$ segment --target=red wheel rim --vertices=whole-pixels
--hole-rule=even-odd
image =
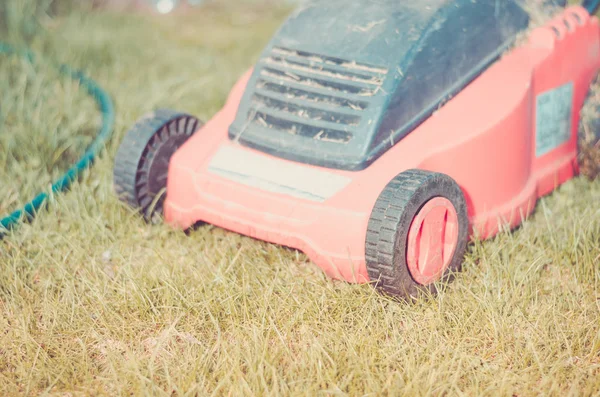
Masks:
[[[407,249],[406,256],[408,268],[414,280],[421,285],[426,285],[439,280],[447,269],[451,262],[457,247],[459,226],[457,213],[455,207],[447,198],[437,197],[427,202],[414,218],[408,233]]]

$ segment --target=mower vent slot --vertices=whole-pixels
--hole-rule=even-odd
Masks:
[[[368,102],[350,98],[351,97],[340,95],[331,95],[323,90],[317,90],[312,87],[310,92],[304,89],[296,88],[276,82],[272,82],[262,79],[257,83],[256,92],[264,92],[279,96],[281,100],[287,100],[304,101],[308,103],[328,105],[334,107],[346,108],[358,111],[364,111],[368,106]]]
[[[294,60],[300,60],[314,67],[339,67],[347,73],[360,72],[372,75],[378,75],[383,78],[388,72],[389,69],[355,62],[351,62],[342,59],[319,55],[309,53],[280,47],[276,47],[272,49],[272,55]]]
[[[255,108],[259,110],[263,108],[272,109],[292,115],[310,120],[321,120],[328,122],[337,123],[352,126],[359,126],[361,118],[360,113],[353,111],[346,112],[340,111],[329,111],[306,106],[303,104],[299,104],[293,101],[284,101],[274,98],[269,95],[263,95],[256,93],[253,99],[253,104]]]
[[[348,143],[352,138],[352,133],[331,127],[336,124],[321,122],[322,126],[316,125],[312,125],[304,122],[301,118],[294,116],[289,116],[276,111],[266,111],[263,109],[257,109],[250,112],[253,116],[251,120],[253,123],[264,128],[273,129],[285,132],[291,134],[326,142],[341,143]]]
[[[353,95],[366,96],[372,96],[376,94],[379,88],[380,87],[371,87],[366,84],[347,81],[339,82],[337,80],[329,79],[322,77],[315,77],[300,74],[294,71],[283,71],[268,67],[264,67],[261,72],[261,76],[274,80],[282,82],[298,84],[309,88],[312,87],[330,90],[334,92],[340,92]]]
[[[350,82],[363,83],[369,85],[382,86],[384,76],[380,75],[372,75],[349,72],[339,67],[335,68],[330,66],[309,64],[301,62],[298,58],[292,58],[288,59],[273,55],[264,59],[263,61],[267,67],[274,68],[278,70],[287,70],[295,73],[316,75],[316,76]]]

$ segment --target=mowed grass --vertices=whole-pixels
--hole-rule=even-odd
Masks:
[[[350,285],[328,279],[300,253],[205,226],[187,235],[164,225],[149,226],[115,198],[112,188],[112,159],[124,132],[139,116],[159,106],[190,111],[207,121],[222,105],[233,83],[254,61],[290,8],[225,2],[186,16],[157,17],[96,12],[41,19],[46,29],[28,36],[16,27],[3,30],[3,40],[30,44],[46,61],[70,63],[92,75],[112,93],[118,112],[116,134],[100,161],[68,194],[55,197],[47,211],[0,242],[0,395],[155,395],[159,396],[252,395],[415,395],[600,396],[600,182],[577,177],[540,202],[534,215],[517,231],[504,233],[490,241],[471,244],[462,274],[436,297],[427,297],[415,303],[400,303],[375,293],[370,286]],[[99,121],[92,99],[86,98],[72,82],[56,77],[45,64],[34,68],[17,59],[0,58],[0,212],[7,212],[41,189],[83,151]]]

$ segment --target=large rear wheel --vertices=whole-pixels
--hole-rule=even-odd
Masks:
[[[465,199],[462,191],[455,181],[446,175],[420,170],[409,170],[400,174],[389,183],[376,201],[369,223],[366,241],[366,261],[368,274],[377,289],[392,296],[405,298],[414,297],[421,291],[426,290],[436,293],[435,282],[448,278],[453,273],[460,270],[468,241],[469,224]]]

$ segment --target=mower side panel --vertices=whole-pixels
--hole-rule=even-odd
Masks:
[[[481,132],[470,138],[462,135],[463,144],[432,155],[420,163],[420,168],[444,172],[454,177],[465,190],[474,231],[482,238],[489,238],[498,232],[500,226],[516,227],[532,212],[538,199],[549,193],[578,173],[577,149],[579,114],[590,86],[600,67],[600,34],[597,18],[590,18],[582,8],[572,8],[545,28],[538,29],[532,33],[527,46],[514,52],[495,70],[490,70],[486,78],[490,84],[474,86],[452,104],[454,117],[465,117],[458,109],[474,109],[468,115],[473,129]],[[490,113],[476,107],[477,98],[489,97],[491,92],[494,97],[486,106],[498,109],[512,109],[492,128],[484,128],[493,119]],[[464,120],[454,121],[449,118],[445,120],[446,128],[470,130]],[[580,25],[573,11],[577,14],[584,25]],[[575,29],[568,31],[565,21]]]

